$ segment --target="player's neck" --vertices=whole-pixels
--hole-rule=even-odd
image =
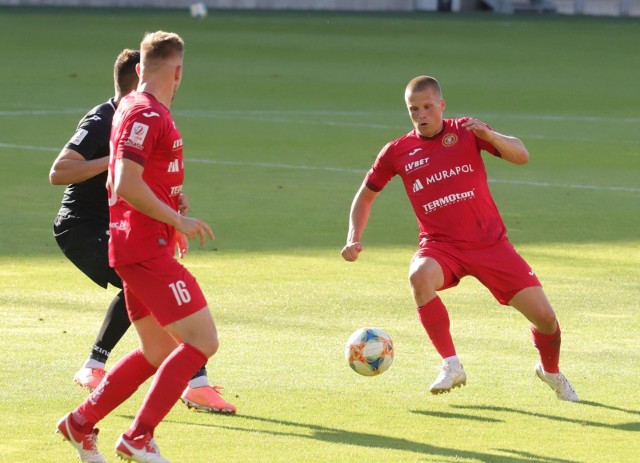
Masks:
[[[152,95],[162,104],[170,110],[171,103],[173,99],[173,89],[167,85],[163,83],[157,82],[141,82],[137,90],[141,92],[147,93]]]

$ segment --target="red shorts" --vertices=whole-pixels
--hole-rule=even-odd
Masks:
[[[162,327],[191,315],[208,305],[206,300],[195,278],[172,255],[166,255],[129,265],[115,267],[116,271],[123,281],[123,287],[128,314],[131,321],[138,320],[151,314]]]
[[[542,286],[534,272],[524,259],[519,255],[509,241],[506,239],[490,247],[479,249],[461,249],[449,243],[422,241],[419,249],[413,257],[430,257],[437,261],[441,267],[444,275],[444,285],[438,290],[443,290],[457,285],[462,277],[469,275],[474,276],[486,287],[501,304],[508,305],[510,300],[521,290],[529,287]]]

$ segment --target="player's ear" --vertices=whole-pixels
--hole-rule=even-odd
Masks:
[[[135,66],[136,74],[137,74],[139,78],[141,74],[141,64],[139,63],[138,62]]]
[[[441,99],[441,111],[444,112],[446,107],[446,101],[443,99]]]

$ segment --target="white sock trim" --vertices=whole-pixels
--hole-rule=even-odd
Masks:
[[[189,381],[188,385],[190,388],[194,388],[210,386],[208,379],[206,375],[203,375]]]
[[[106,364],[104,362],[100,362],[94,359],[89,358],[84,364],[84,368],[101,369],[105,369]]]
[[[443,359],[444,364],[452,366],[461,367],[461,364],[459,359],[457,355],[455,355]]]

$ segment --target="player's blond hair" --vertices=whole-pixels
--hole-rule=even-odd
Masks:
[[[442,97],[442,91],[439,83],[437,79],[431,76],[421,75],[423,76],[418,76],[409,81],[406,87],[405,91],[405,95],[407,95],[425,90],[430,89],[436,92]]]
[[[172,58],[176,56],[182,57],[184,52],[184,40],[176,33],[162,31],[158,31],[146,33],[140,45],[143,66],[147,66],[153,62],[161,61]]]
[[[138,50],[124,49],[120,53],[116,59],[114,66],[114,83],[116,91],[119,95],[126,95],[135,89],[138,84],[138,76],[136,72],[136,66],[140,61],[140,53]]]

